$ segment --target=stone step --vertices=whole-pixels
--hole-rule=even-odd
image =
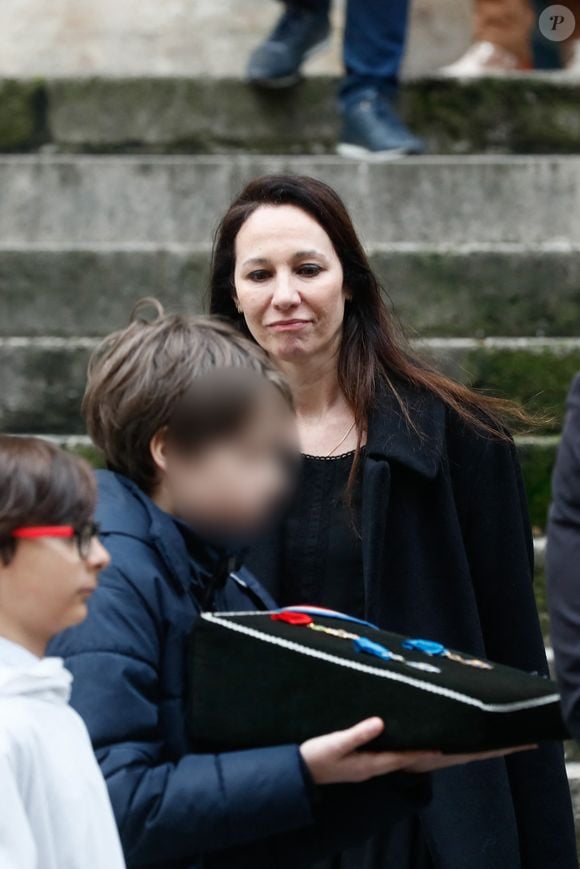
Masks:
[[[506,339],[492,338],[479,340],[455,338],[446,339],[432,338],[416,343],[421,353],[455,378],[484,390],[523,402],[530,412],[549,415],[541,426],[544,433],[558,432],[563,415],[565,396],[573,376],[580,368],[580,339]],[[78,433],[83,429],[77,411],[83,386],[88,355],[95,343],[93,338],[47,338],[11,337],[0,339],[0,369],[2,373],[2,388],[0,392],[0,429],[19,431],[53,431],[57,433]]]
[[[578,305],[580,297],[580,244],[560,243],[533,245],[522,243],[467,244],[458,245],[397,242],[369,246],[371,260],[405,326],[423,336],[486,336],[500,333],[505,336],[580,336]],[[125,322],[135,301],[144,296],[159,296],[169,309],[184,307],[200,312],[205,309],[205,292],[211,247],[207,244],[113,244],[73,245],[55,243],[32,245],[0,245],[0,335],[65,336],[103,334]]]
[[[249,179],[263,173],[284,172],[312,174],[332,184],[343,195],[368,245],[406,242],[426,244],[524,243],[528,246],[580,242],[580,156],[525,156],[420,157],[380,164],[351,162],[332,157],[254,157],[243,155],[214,157],[108,156],[13,156],[0,158],[0,237],[5,245],[52,244],[76,245],[150,243],[207,244],[218,220],[236,192]]]
[[[337,78],[326,76],[308,77],[298,88],[262,92],[245,84],[239,76],[220,78],[203,76],[90,77],[0,79],[0,151],[39,149],[48,146],[55,149],[93,152],[146,151],[200,153],[232,152],[279,153],[320,153],[334,151],[339,129],[336,101]],[[580,82],[568,80],[560,72],[544,72],[459,82],[435,76],[406,81],[401,93],[401,112],[413,129],[425,138],[432,153],[577,153],[580,145]]]

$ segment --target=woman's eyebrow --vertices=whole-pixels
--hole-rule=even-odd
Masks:
[[[325,254],[318,250],[314,249],[305,250],[296,251],[292,256],[292,260],[295,261],[313,257],[318,258],[328,263],[328,259]],[[250,265],[259,265],[263,266],[269,264],[269,260],[264,257],[250,257],[243,262],[242,267],[244,268]]]
[[[244,261],[243,266],[244,267],[248,265],[264,265],[268,264],[268,259],[261,257],[252,257]]]
[[[303,250],[296,252],[293,256],[294,260],[302,259],[310,257],[316,257],[321,259],[327,262],[327,258],[322,252],[315,249],[311,249],[309,250]]]

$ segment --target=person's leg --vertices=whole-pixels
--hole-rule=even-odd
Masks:
[[[341,105],[346,107],[357,99],[361,91],[373,89],[387,96],[394,95],[398,86],[400,69],[404,52],[409,13],[409,0],[350,0],[347,4],[344,43],[344,61],[346,76],[340,92]]]
[[[566,4],[572,12],[575,17],[575,26],[574,31],[571,38],[573,40],[580,40],[580,0],[569,0]]]
[[[387,159],[408,154],[422,153],[425,149],[423,142],[408,130],[397,114],[394,103],[398,90],[400,69],[404,52],[409,13],[409,0],[348,0],[346,18],[344,46],[345,77],[340,89],[339,100],[343,118],[343,128],[337,150],[342,156],[371,159]]]
[[[563,43],[561,43],[561,54],[564,66],[567,72],[576,79],[580,76],[580,0],[568,0],[565,4],[574,16],[575,20],[574,30],[569,38]]]
[[[475,0],[473,39],[471,45],[458,61],[444,67],[441,71],[444,75],[461,77],[510,72],[532,69],[532,32],[535,21],[535,13],[531,0]]]
[[[329,14],[331,6],[331,0],[291,0],[291,2],[284,2],[284,5],[303,8],[313,12],[319,13],[324,11]]]
[[[534,11],[529,0],[477,0],[475,5],[474,38],[476,42],[489,42],[517,57],[521,65],[531,66],[531,35],[535,20]]]
[[[326,44],[330,33],[330,24],[329,17],[331,0],[291,0],[283,3],[283,11],[272,32],[257,48],[252,54],[248,64],[247,77],[251,83],[268,87],[285,87],[293,85],[299,80],[301,66],[307,58]]]

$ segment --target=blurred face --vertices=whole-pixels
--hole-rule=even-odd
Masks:
[[[266,352],[278,360],[299,362],[307,358],[333,356],[338,350],[341,341],[345,302],[349,293],[344,289],[342,266],[328,235],[312,217],[296,206],[261,206],[248,219],[239,231],[236,241],[235,287],[237,304],[253,337]]]
[[[279,508],[291,491],[298,449],[294,415],[275,387],[267,385],[248,421],[233,436],[217,440],[191,455],[175,449],[164,440],[154,439],[151,450],[161,471],[161,484],[152,497],[160,507],[196,527],[228,535],[250,535],[271,517],[273,511]]]
[[[32,540],[18,540],[13,560],[7,566],[0,562],[0,632],[5,631],[7,636],[29,638],[41,647],[59,632],[84,620],[87,614],[87,601],[96,588],[99,571],[106,567],[111,559],[97,538],[93,539],[86,559],[81,558],[75,540],[43,537]]]

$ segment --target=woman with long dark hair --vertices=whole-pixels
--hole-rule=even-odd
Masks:
[[[533,548],[525,494],[509,426],[527,421],[525,413],[514,404],[476,393],[446,377],[411,351],[396,323],[342,201],[328,185],[309,177],[267,176],[251,182],[227,211],[216,236],[211,277],[211,312],[231,319],[268,352],[285,374],[293,391],[303,454],[302,478],[295,502],[277,527],[251,551],[250,566],[281,604],[312,603],[344,610],[397,632],[424,636],[529,671],[548,672],[533,592]],[[376,838],[363,849],[344,854],[329,866],[354,869],[572,869],[577,866],[572,814],[561,746],[549,743],[536,752],[435,774],[432,804],[411,822],[403,824],[387,839]]]

